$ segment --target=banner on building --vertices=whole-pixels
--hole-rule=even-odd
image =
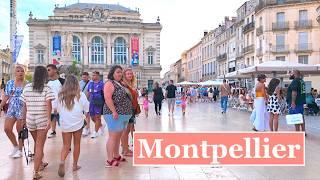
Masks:
[[[53,57],[52,62],[53,64],[57,64],[61,63],[58,61],[60,61],[61,53],[61,36],[57,34],[53,36],[53,49],[52,55]]]
[[[138,65],[139,63],[139,37],[134,36],[134,37],[131,38],[131,53],[132,57],[131,61],[131,65]]]
[[[23,40],[24,36],[22,35],[14,35],[14,40],[13,47],[14,45],[13,50],[13,55],[12,53],[13,59],[13,63],[16,63],[18,58],[21,47]]]

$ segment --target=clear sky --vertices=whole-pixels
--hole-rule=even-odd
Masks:
[[[246,0],[161,0],[79,0],[82,3],[98,3],[119,4],[132,9],[139,8],[142,18],[146,22],[156,22],[157,16],[160,16],[161,23],[163,27],[161,34],[161,64],[164,69],[162,73],[168,70],[170,65],[179,59],[182,52],[191,47],[199,41],[203,35],[203,30],[210,30],[216,27],[223,21],[225,16],[236,16],[236,11]],[[25,36],[18,60],[19,62],[23,62],[28,59],[28,27],[26,24],[30,10],[33,12],[34,17],[38,18],[47,18],[48,16],[53,14],[54,4],[58,4],[61,6],[77,3],[78,0],[17,0],[18,34],[21,34]],[[0,15],[1,19],[0,26],[0,48],[5,48],[9,43],[9,28],[10,22],[9,16],[10,0],[0,0]]]

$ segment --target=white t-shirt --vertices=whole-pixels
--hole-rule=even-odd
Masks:
[[[89,102],[87,99],[86,95],[82,92],[79,100],[75,100],[75,103],[73,108],[71,111],[69,110],[58,101],[56,101],[56,104],[57,110],[60,116],[59,123],[60,121],[60,127],[63,133],[64,132],[73,132],[77,131],[83,127],[85,118],[83,112],[88,113],[89,111]]]
[[[52,101],[52,113],[55,111],[53,110],[57,108],[55,106],[56,102],[54,102],[58,100],[58,95],[61,89],[62,85],[58,79],[54,80],[50,80],[47,84],[51,89],[52,93],[53,92],[55,99],[56,100]]]

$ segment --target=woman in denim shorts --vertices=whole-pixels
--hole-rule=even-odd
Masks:
[[[108,79],[109,79],[105,85],[104,89],[104,93],[105,101],[106,105],[104,109],[104,118],[108,126],[109,131],[109,138],[106,145],[107,149],[107,156],[106,167],[118,166],[120,161],[127,161],[120,156],[119,152],[120,140],[124,130],[127,128],[128,122],[132,115],[132,96],[129,90],[120,83],[122,76],[122,67],[117,65],[112,67],[108,75]]]

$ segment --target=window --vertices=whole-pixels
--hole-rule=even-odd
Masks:
[[[124,38],[120,37],[119,37],[115,39],[114,44],[114,60],[115,64],[126,64],[127,62],[127,51],[126,42]]]
[[[285,35],[283,34],[277,34],[276,37],[276,51],[284,51],[285,49]]]
[[[80,40],[77,36],[73,36],[72,52],[72,55],[75,61],[76,60],[78,62],[82,61],[81,60],[81,45]]]
[[[301,50],[307,50],[308,48],[308,33],[306,32],[299,32],[299,42],[298,49]]]
[[[154,53],[149,51],[148,54],[148,64],[153,64],[154,54]]]
[[[284,12],[281,12],[277,13],[277,22],[278,24],[281,23],[285,22],[285,13]]]
[[[104,51],[103,42],[102,38],[101,38],[97,36],[96,36],[92,39],[91,54],[91,63],[94,64],[103,64],[104,60]]]
[[[307,21],[308,19],[308,11],[306,10],[300,10],[299,13],[299,22],[301,23],[302,21],[302,23]]]
[[[278,56],[277,55],[276,60],[281,61],[285,61],[285,56]]]
[[[262,26],[262,17],[260,17],[259,20],[259,25]]]
[[[44,62],[44,50],[37,50],[37,58],[38,64],[43,64]]]
[[[308,64],[308,55],[302,55],[298,56],[298,63],[303,64]]]
[[[277,4],[284,4],[285,0],[277,0]]]

